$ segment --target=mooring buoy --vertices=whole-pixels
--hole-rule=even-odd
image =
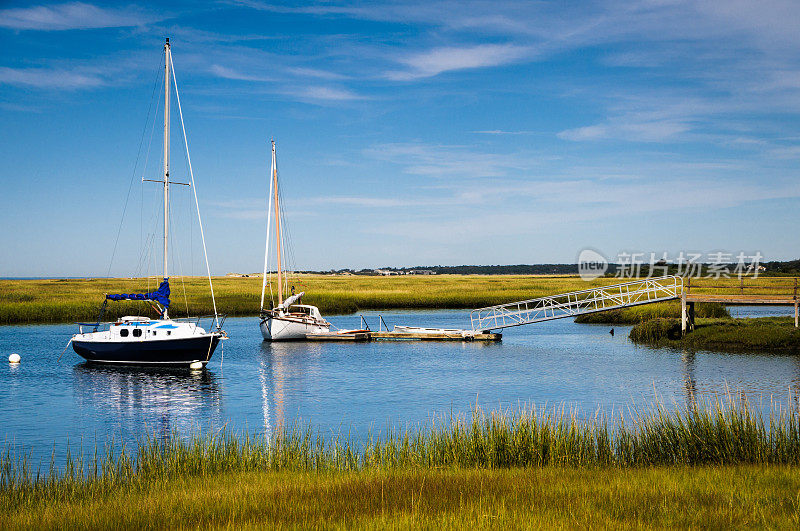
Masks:
[[[9,363],[13,364],[17,364],[21,362],[21,357],[16,353],[12,353],[9,357],[8,359]]]

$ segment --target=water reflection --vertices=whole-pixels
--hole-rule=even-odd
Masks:
[[[296,389],[293,384],[303,386],[306,381],[320,376],[319,359],[323,351],[319,344],[310,344],[299,342],[261,342],[261,359],[259,365],[259,378],[261,385],[262,405],[265,433],[271,435],[274,430],[279,430],[285,427],[287,403],[287,394]],[[270,408],[270,397],[274,405]]]
[[[800,356],[698,352],[640,347],[629,342],[626,326],[610,337],[607,328],[575,324],[568,319],[508,330],[499,343],[372,342],[368,343],[264,343],[251,318],[237,318],[225,322],[232,341],[226,342],[224,360],[213,358],[210,370],[194,374],[182,369],[172,370],[76,365],[66,357],[56,362],[73,328],[66,326],[1,327],[0,352],[20,351],[24,362],[17,367],[0,364],[0,439],[17,441],[31,449],[33,458],[48,462],[56,442],[60,452],[67,441],[118,439],[132,445],[141,436],[224,428],[236,433],[263,431],[269,436],[282,426],[310,425],[326,437],[345,433],[359,439],[382,430],[422,425],[436,415],[469,414],[475,404],[488,411],[528,404],[566,404],[590,412],[601,408],[608,413],[633,402],[649,404],[655,395],[667,408],[745,392],[752,405],[769,407],[771,397],[784,408],[790,394],[795,405],[800,397]],[[390,322],[454,327],[463,324],[464,312],[398,312],[385,316]],[[334,324],[345,329],[358,326],[358,316],[333,316]]]
[[[690,351],[683,350],[681,354],[683,385],[685,393],[686,407],[692,407],[696,406],[696,402],[697,388],[695,376],[695,353]]]
[[[222,410],[220,385],[214,372],[209,370],[193,371],[178,368],[172,369],[96,365],[82,362],[73,368],[73,391],[78,404],[112,413],[121,421],[144,427],[148,431],[165,437],[177,430],[195,429],[221,417]]]

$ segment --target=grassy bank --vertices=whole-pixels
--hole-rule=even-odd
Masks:
[[[410,276],[375,277],[367,276],[301,275],[293,283],[297,291],[306,291],[305,302],[319,306],[324,314],[351,313],[362,310],[462,308],[467,309],[585,289],[594,286],[619,283],[621,279],[603,278],[587,283],[576,276],[464,275]],[[127,293],[152,291],[157,287],[158,279],[67,279],[63,280],[0,280],[0,324],[73,322],[94,320],[105,293]],[[218,310],[231,316],[249,316],[257,314],[260,300],[261,278],[214,278]],[[191,315],[207,315],[213,312],[206,279],[197,277],[185,278],[171,278],[172,298],[171,314],[176,317]],[[111,303],[106,318],[148,312],[145,304]],[[730,292],[736,292],[738,281],[734,279],[721,279],[715,284],[731,285]],[[787,283],[783,278],[764,278],[759,283]],[[674,310],[643,310],[639,312]]]
[[[55,501],[28,505],[0,514],[0,527],[7,529],[55,528],[298,527],[331,528],[526,528],[553,527],[601,528],[682,527],[723,528],[738,527],[798,528],[800,469],[792,467],[735,466],[729,467],[622,469],[584,469],[566,468],[486,470],[416,470],[321,473],[289,472],[226,472],[202,479],[182,478],[119,495],[90,498],[65,497]]]
[[[292,525],[418,523],[471,524],[488,514],[517,525],[532,515],[544,522],[554,522],[575,512],[576,522],[701,523],[707,518],[741,522],[787,522],[798,517],[796,493],[800,483],[800,415],[794,406],[775,408],[764,418],[742,402],[730,400],[670,412],[657,407],[611,425],[601,416],[584,416],[562,410],[508,412],[452,419],[412,432],[397,432],[358,446],[342,439],[326,442],[311,431],[285,430],[270,438],[224,434],[142,441],[134,455],[108,447],[106,453],[88,460],[70,459],[66,465],[42,475],[9,449],[0,459],[0,528],[21,527],[105,526],[113,522],[127,526],[282,524]],[[686,514],[685,503],[701,503],[701,513]],[[562,498],[551,506],[544,501]]]
[[[680,302],[667,302],[637,306],[608,311],[582,315],[575,318],[575,323],[631,325],[641,323],[655,319],[680,318]],[[728,318],[730,314],[723,304],[716,303],[696,303],[696,317],[703,318]]]
[[[629,338],[634,342],[656,346],[664,346],[697,350],[709,350],[729,352],[771,352],[800,353],[800,329],[795,328],[793,318],[773,317],[743,319],[698,319],[694,330],[681,339],[681,319],[656,319],[633,326]]]
[[[317,305],[324,314],[351,313],[362,310],[461,308],[472,308],[586,288],[587,284],[578,277],[504,276],[462,276],[458,275],[381,277],[363,276],[301,275],[293,284],[297,291],[306,291],[305,303]],[[129,293],[153,291],[159,283],[156,279],[69,279],[65,280],[0,280],[0,324],[73,322],[95,320],[105,293]],[[230,316],[252,316],[258,313],[262,279],[221,277],[213,279],[219,311]],[[213,313],[207,278],[171,279],[171,316],[178,317],[187,315],[205,315]],[[148,314],[146,303],[110,303],[106,317],[110,319],[123,315]],[[599,279],[595,284],[612,284],[615,279]]]

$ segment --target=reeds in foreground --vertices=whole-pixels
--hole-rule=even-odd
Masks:
[[[149,438],[140,442],[134,454],[122,446],[108,445],[92,457],[68,457],[63,467],[50,466],[48,473],[33,470],[25,456],[19,458],[8,448],[0,458],[0,511],[45,498],[61,499],[100,495],[121,487],[140,490],[173,479],[208,476],[224,472],[275,471],[325,472],[382,469],[481,468],[485,469],[558,466],[579,467],[620,467],[758,464],[800,464],[800,417],[796,406],[782,407],[773,405],[764,416],[744,401],[728,398],[670,411],[659,405],[645,411],[635,411],[611,424],[602,414],[588,419],[562,408],[547,411],[534,409],[486,414],[476,409],[470,418],[454,417],[418,430],[400,430],[359,445],[343,437],[327,441],[310,429],[285,429],[270,437],[246,435],[239,436],[226,432],[163,439]]]

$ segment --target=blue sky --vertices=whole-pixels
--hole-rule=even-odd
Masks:
[[[800,195],[800,3],[787,1],[712,1],[500,2],[290,2],[230,1],[202,3],[0,3],[0,180],[2,187],[0,276],[97,276],[107,274],[120,219],[124,219],[111,275],[157,272],[142,265],[141,247],[157,232],[157,186],[140,178],[158,178],[161,153],[159,125],[148,116],[165,36],[170,36],[213,273],[261,270],[270,137],[275,139],[296,269],[417,265],[574,262],[581,248],[592,247],[612,257],[619,252],[761,252],[768,260],[798,257],[797,202]],[[196,224],[188,224],[190,197],[184,189],[174,193],[177,259],[184,273],[203,273]],[[173,128],[173,178],[187,178],[178,127]]]

